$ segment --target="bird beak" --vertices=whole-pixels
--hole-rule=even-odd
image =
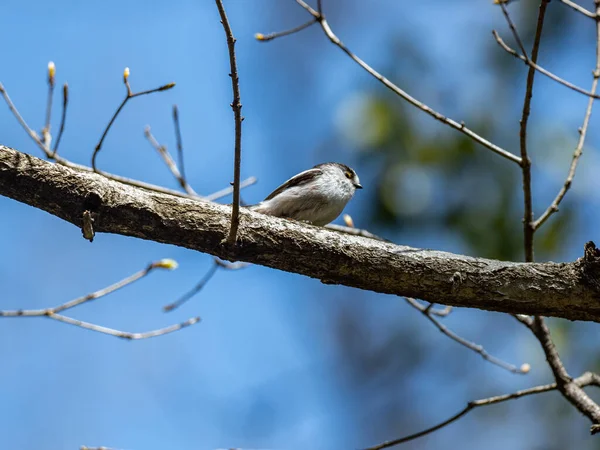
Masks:
[[[362,189],[363,187],[361,184],[357,183],[354,184],[354,185],[356,189]]]

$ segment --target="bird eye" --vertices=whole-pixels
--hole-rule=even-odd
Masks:
[[[346,170],[345,175],[348,179],[352,179],[353,177],[353,176],[352,172],[348,171],[347,172]]]

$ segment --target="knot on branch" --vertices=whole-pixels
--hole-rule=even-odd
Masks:
[[[590,241],[584,245],[584,255],[579,261],[579,271],[583,282],[591,287],[600,294],[600,249],[597,248],[594,242]]]
[[[451,290],[454,294],[462,284],[464,280],[463,276],[460,272],[456,271],[449,280],[452,285]]]

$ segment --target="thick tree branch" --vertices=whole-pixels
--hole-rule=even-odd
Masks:
[[[557,387],[561,394],[583,414],[591,420],[593,424],[591,428],[592,434],[596,434],[599,430],[598,424],[600,424],[600,407],[585,393],[580,385],[570,377],[560,358],[557,350],[551,338],[550,332],[543,318],[539,317],[535,317],[533,323],[530,328],[541,343],[547,362],[551,369],[556,380]]]
[[[234,247],[221,243],[229,231],[231,207],[157,193],[119,183],[94,173],[76,170],[36,158],[0,145],[0,194],[46,211],[80,227],[86,210],[94,214],[94,231],[119,234],[186,247],[226,259],[241,260],[308,276],[329,284],[341,284],[377,292],[418,298],[442,304],[521,314],[555,316],[576,320],[600,321],[600,253],[589,243],[585,258],[572,263],[515,263],[476,258],[430,250],[423,250],[341,233],[288,220],[268,216],[242,209],[238,245]]]

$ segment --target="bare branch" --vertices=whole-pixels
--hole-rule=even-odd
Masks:
[[[232,263],[225,262],[215,257],[212,264],[207,272],[197,284],[192,289],[175,301],[163,307],[164,312],[168,312],[174,310],[195,296],[212,278],[219,268],[229,270],[236,270],[247,267],[249,264],[240,262]]]
[[[455,121],[443,115],[411,96],[406,92],[390,81],[349,50],[333,32],[324,17],[302,0],[296,0],[296,2],[311,14],[319,23],[323,31],[330,41],[340,49],[368,73],[393,92],[414,106],[430,115],[439,121],[461,132],[480,144],[503,157],[518,164],[521,164],[521,158],[505,150],[482,137],[466,127],[464,123]]]
[[[92,168],[82,165],[74,163],[50,151],[50,149],[43,144],[36,132],[29,127],[13,103],[3,85],[0,82],[0,92],[12,113],[27,133],[48,158],[63,166],[80,171],[87,172],[96,172],[111,180],[131,186],[145,189],[151,191],[185,198],[215,201],[232,193],[232,187],[227,187],[205,197],[194,195],[136,180],[98,170],[94,171]],[[240,190],[257,183],[256,177],[250,177],[240,182]],[[64,128],[64,121],[60,126]]]
[[[56,320],[86,329],[121,338],[131,340],[139,340],[166,335],[195,324],[201,320],[200,317],[193,317],[183,322],[159,329],[138,333],[126,332],[82,321],[68,317],[56,314],[52,314],[47,317]]]
[[[507,3],[501,2],[499,4],[509,27],[517,44],[521,50],[524,58],[526,62],[530,62],[530,61],[527,55],[527,52],[522,41],[518,32],[508,12],[506,4]]]
[[[525,374],[529,372],[529,364],[524,364],[519,368],[489,354],[482,346],[469,341],[458,335],[436,319],[431,312],[433,304],[425,307],[418,303],[415,299],[409,298],[405,298],[408,304],[422,313],[427,319],[433,323],[437,329],[449,338],[480,355],[485,360],[504,369],[517,374]]]
[[[230,72],[233,94],[233,101],[231,106],[234,113],[235,133],[234,172],[233,191],[233,199],[230,231],[226,241],[232,245],[236,243],[237,232],[239,225],[241,161],[241,142],[242,124],[243,118],[241,114],[241,110],[242,106],[240,97],[239,80],[235,51],[235,46],[236,40],[233,35],[228,19],[221,0],[215,0],[226,36],[230,62]]]
[[[380,450],[398,445],[413,440],[431,433],[440,429],[454,422],[476,408],[496,404],[523,397],[542,393],[552,391],[557,389],[557,383],[552,383],[514,392],[514,393],[472,401],[468,403],[466,407],[448,419],[434,426],[420,432],[397,439],[387,441],[375,446],[371,447],[365,450]],[[586,372],[572,382],[581,389],[583,386],[600,386],[600,378],[595,374],[590,372]]]
[[[351,235],[356,236],[360,236],[381,241],[392,242],[388,240],[380,237],[366,230],[334,224],[329,224],[325,226],[325,227],[330,229]]]
[[[44,317],[90,330],[126,339],[130,339],[134,340],[150,338],[170,333],[194,324],[200,321],[200,317],[194,317],[189,319],[184,322],[160,329],[142,333],[136,333],[126,332],[105,327],[65,316],[59,313],[76,307],[84,303],[100,298],[137,281],[146,276],[155,269],[159,268],[172,270],[177,267],[176,261],[164,259],[156,262],[149,265],[144,269],[114,284],[100,290],[51,308],[32,310],[16,310],[0,311],[0,317]]]
[[[597,21],[596,65],[593,74],[593,80],[591,90],[592,95],[589,99],[585,113],[582,126],[579,130],[579,138],[572,159],[566,180],[551,204],[539,218],[534,223],[534,229],[540,228],[551,215],[558,211],[559,206],[561,202],[570,188],[575,175],[578,163],[583,151],[583,148],[587,134],[589,123],[593,108],[595,95],[600,77],[600,26]]]
[[[190,195],[199,196],[188,183],[184,177],[179,171],[175,162],[165,146],[161,145],[152,134],[150,126],[147,126],[144,131],[145,136],[150,143],[157,151],[169,169],[172,174],[177,180],[182,188]]]
[[[51,136],[50,132],[51,122],[51,115],[53,99],[53,95],[55,83],[55,65],[51,60],[48,65],[48,90],[46,112],[45,121],[45,125],[42,131],[43,142],[46,147],[50,147]]]
[[[275,32],[265,35],[261,33],[255,33],[255,39],[261,42],[265,42],[276,39],[282,37],[291,35],[299,32],[313,25],[319,21],[314,18],[296,27],[286,30],[278,32]]]
[[[209,201],[214,201],[226,196],[233,192],[233,186],[229,186],[206,196],[201,199]],[[251,176],[246,179],[241,181],[240,185],[240,189],[242,189],[252,185],[257,182],[257,177]]]
[[[197,284],[197,285],[185,294],[175,301],[169,304],[164,306],[163,309],[165,312],[172,311],[180,306],[189,300],[201,290],[215,274],[219,267],[214,261],[213,263],[207,272]]]
[[[574,380],[569,375],[560,358],[557,350],[551,338],[550,332],[543,318],[539,317],[534,317],[533,324],[529,327],[540,342],[548,363],[553,373],[558,389],[565,398],[583,414],[591,420],[593,425],[591,429],[593,435],[598,431],[598,424],[600,424],[600,406],[593,401],[583,390],[581,386]]]
[[[130,99],[141,96],[163,91],[168,90],[174,87],[176,83],[170,83],[154,89],[133,93],[129,84],[128,77],[129,79],[129,68],[124,69],[124,75],[123,79],[127,90],[125,98],[123,100],[116,110],[105,129],[93,152],[91,161],[92,167],[95,172],[99,172],[96,166],[96,158],[109,131],[112,125],[121,111]]]
[[[242,223],[237,248],[222,243],[230,227],[231,206],[171,196],[123,185],[94,173],[78,171],[0,146],[0,194],[46,211],[81,228],[82,224],[82,204],[94,213],[96,234],[104,232],[136,237],[180,246],[211,254],[227,260],[234,259],[254,263],[316,278],[328,284],[342,284],[378,292],[411,297],[447,305],[469,307],[519,314],[555,316],[576,320],[600,320],[599,286],[595,280],[600,279],[600,256],[591,242],[584,257],[572,263],[513,263],[412,248],[346,234],[285,219],[268,216],[244,209],[240,213]]]
[[[534,250],[533,239],[535,230],[533,222],[534,220],[533,211],[531,181],[531,161],[528,155],[527,144],[527,129],[536,70],[533,66],[529,66],[527,77],[525,93],[519,134],[520,140],[521,165],[522,173],[522,182],[524,197],[524,209],[523,222],[524,238],[525,260],[531,263],[534,259]],[[530,60],[535,64],[537,63],[542,31],[547,7],[549,0],[542,0],[540,4],[536,29]]]
[[[84,446],[80,446],[79,450],[118,450],[118,449],[106,447],[105,446],[95,447],[90,447],[83,445]]]
[[[600,95],[588,91],[568,81],[561,78],[537,64],[535,64],[508,46],[499,35],[495,29],[491,32],[497,42],[506,52],[523,61],[528,65],[549,78],[566,87],[579,93],[595,99],[600,99]]]
[[[560,0],[562,3],[572,8],[576,11],[588,17],[593,19],[597,19],[598,15],[597,13],[595,14],[579,5],[576,3],[570,0]]]
[[[526,326],[531,327],[533,323],[534,318],[528,315],[518,314],[512,314],[513,317],[518,321]]]
[[[186,179],[185,173],[185,169],[183,151],[182,137],[181,132],[179,118],[179,114],[177,105],[173,105],[173,119],[176,138],[176,143],[178,155],[179,164],[179,168],[181,175],[184,180]]]
[[[0,82],[0,93],[2,95],[10,110],[17,120],[22,127],[44,153],[48,157],[50,156],[50,152],[46,146],[42,142],[36,132],[31,128],[28,125],[21,115],[12,101],[6,90]]]
[[[63,89],[63,97],[62,112],[59,130],[59,132],[54,144],[53,149],[49,157],[51,159],[55,158],[64,130],[65,125],[66,121],[66,115],[68,103],[68,84],[64,82]]]
[[[600,431],[600,406],[593,401],[570,377],[561,360],[554,344],[549,330],[543,318],[536,314],[532,319],[518,316],[515,317],[526,325],[534,334],[539,341],[545,354],[556,381],[556,386],[563,396],[593,423],[591,430],[593,434]],[[528,72],[525,97],[520,130],[520,139],[523,179],[524,203],[524,238],[526,262],[533,262],[533,237],[536,229],[533,219],[531,192],[531,175],[530,168],[531,164],[527,152],[527,122],[529,117],[535,72],[535,68],[530,64]],[[533,46],[531,54],[531,62],[536,64],[547,5],[550,0],[542,0],[540,4],[538,18]],[[596,255],[597,251],[595,247],[586,246],[586,254]],[[600,46],[600,20],[597,20],[597,36],[598,46]],[[600,0],[595,0],[597,14],[600,10]],[[590,97],[589,104],[593,103],[594,99]]]

